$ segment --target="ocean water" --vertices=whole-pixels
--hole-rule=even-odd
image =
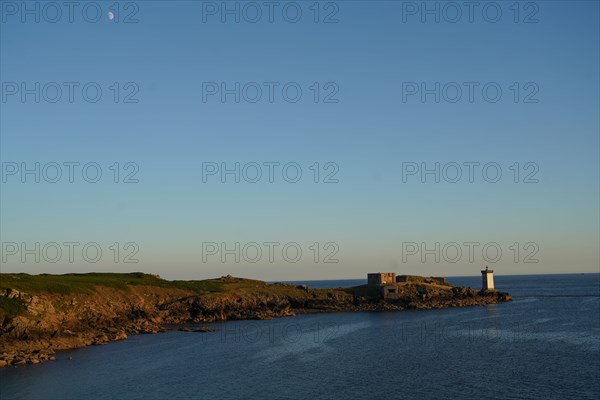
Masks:
[[[493,306],[385,313],[344,313],[309,315],[266,321],[236,321],[214,324],[215,333],[190,333],[174,331],[156,335],[138,335],[121,342],[60,353],[56,362],[0,369],[0,399],[232,399],[243,398],[266,399],[377,399],[448,399],[471,398],[518,399],[600,399],[600,274],[573,275],[496,276],[496,287],[512,294],[515,301]],[[362,281],[313,281],[308,285],[344,286]],[[478,287],[479,277],[450,279],[453,283]]]

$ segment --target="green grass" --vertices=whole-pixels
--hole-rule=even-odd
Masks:
[[[82,293],[94,293],[96,285],[128,291],[130,286],[143,285],[165,288],[176,288],[190,290],[196,292],[224,292],[224,286],[216,280],[190,281],[167,281],[152,275],[139,272],[132,273],[89,273],[81,274],[73,273],[61,275],[52,275],[48,274],[32,275],[22,273],[18,274],[0,274],[0,290],[11,288],[30,293],[55,293],[59,294]]]
[[[19,298],[9,298],[1,295],[0,300],[0,319],[5,324],[17,316],[26,313],[26,306],[24,302]]]
[[[224,286],[225,292],[229,293],[246,294],[252,294],[269,295],[281,297],[297,297],[304,298],[309,297],[326,298],[332,296],[338,296],[342,295],[351,297],[351,290],[347,289],[338,289],[334,288],[328,289],[311,289],[307,292],[293,284],[275,283],[269,284],[262,281],[232,277],[230,278],[221,278],[213,280],[220,283]]]
[[[0,274],[0,291],[9,288],[32,294],[48,293],[65,295],[75,293],[93,294],[99,286],[107,287],[130,292],[132,286],[138,286],[142,285],[170,289],[183,289],[197,294],[208,295],[212,296],[222,294],[243,295],[247,294],[268,295],[282,297],[310,297],[325,298],[333,296],[351,296],[352,289],[312,289],[308,292],[294,285],[277,283],[271,284],[256,280],[231,277],[223,277],[215,279],[183,281],[182,280],[170,281],[161,279],[156,276],[139,272],[131,273],[74,273],[59,275],[42,274],[38,275],[21,274]]]
[[[9,288],[32,294],[46,293],[55,294],[87,293],[92,294],[96,291],[96,287],[102,286],[124,291],[130,291],[132,286],[148,286],[169,289],[180,289],[201,295],[216,296],[221,294],[242,295],[266,295],[282,297],[317,298],[364,296],[369,297],[379,297],[379,289],[365,286],[342,289],[338,288],[305,290],[294,285],[280,283],[268,284],[262,281],[232,277],[223,277],[214,279],[182,281],[183,280],[171,281],[165,280],[153,275],[140,272],[130,273],[73,273],[61,275],[42,274],[38,275],[21,274],[0,274],[0,291]],[[7,305],[6,308],[14,309],[15,305]],[[412,286],[417,283],[412,282],[403,285]]]

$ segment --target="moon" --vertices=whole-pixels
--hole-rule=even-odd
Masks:
[[[109,11],[108,14],[108,19],[112,21],[114,18],[114,13],[111,11]]]

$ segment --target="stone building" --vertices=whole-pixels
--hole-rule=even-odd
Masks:
[[[386,299],[397,299],[398,297],[399,292],[398,287],[397,285],[382,285],[380,288],[380,292],[383,298]]]
[[[396,284],[396,273],[387,272],[383,273],[379,272],[377,273],[368,273],[368,286],[378,286],[388,284]]]

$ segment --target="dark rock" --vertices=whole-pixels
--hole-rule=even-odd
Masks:
[[[193,332],[198,332],[203,333],[214,332],[214,330],[208,327],[204,326],[197,329],[193,330]]]

